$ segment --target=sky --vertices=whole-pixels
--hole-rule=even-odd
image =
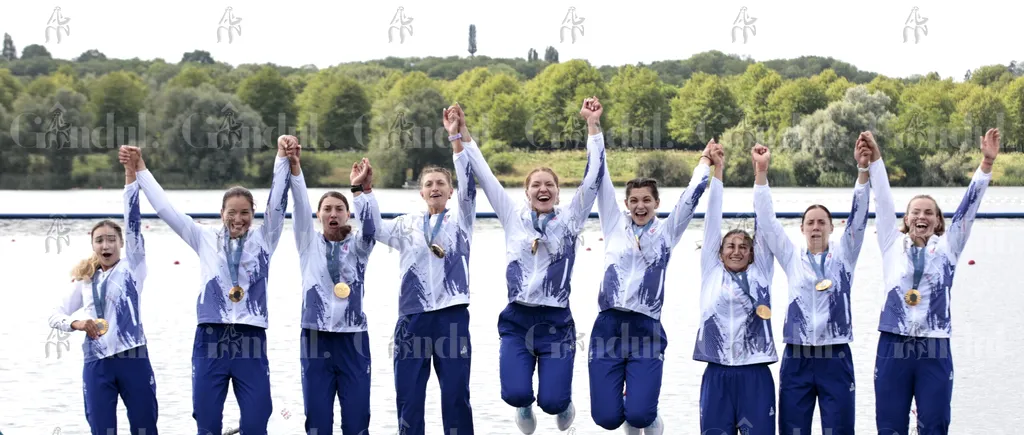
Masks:
[[[55,58],[71,59],[92,48],[114,58],[164,59],[176,64],[187,51],[206,50],[217,60],[231,64],[268,63],[298,67],[311,63],[321,68],[340,63],[397,57],[468,56],[468,25],[476,24],[478,55],[524,58],[531,47],[543,55],[547,45],[557,48],[561,60],[584,59],[596,66],[683,59],[710,49],[763,60],[811,55],[837,58],[861,69],[901,78],[933,71],[960,81],[967,70],[985,65],[1024,61],[1020,20],[1024,13],[1024,1],[977,0],[969,2],[937,1],[735,1],[729,0],[669,2],[665,0],[595,1],[534,0],[501,2],[476,0],[356,1],[291,0],[284,2],[165,1],[81,0],[60,3],[8,1],[0,16],[0,32],[10,33],[19,52],[29,44],[43,44]],[[571,7],[582,29],[573,41],[569,30],[560,31]],[[401,41],[398,28],[389,30],[400,6],[409,24]],[[57,6],[66,23],[60,32],[46,28]],[[733,42],[734,22],[746,6],[747,40],[743,41],[741,21]],[[228,7],[237,23],[233,30],[218,29]],[[908,42],[904,42],[904,31],[914,6],[919,20],[911,19]]]

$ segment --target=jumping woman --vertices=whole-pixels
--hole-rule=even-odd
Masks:
[[[349,202],[342,193],[334,191],[325,192],[319,200],[316,216],[322,227],[322,233],[315,228],[300,163],[301,146],[292,135],[285,138],[290,144],[288,155],[292,169],[291,186],[294,196],[294,231],[302,273],[303,304],[300,336],[302,385],[306,419],[305,428],[308,435],[332,435],[333,429],[335,396],[339,401],[341,416],[341,430],[344,435],[368,435],[370,419],[370,355],[366,316],[363,310],[364,276],[369,256],[375,245],[373,220],[368,217],[374,213],[379,214],[376,201],[372,193],[372,175],[368,159],[354,163],[350,177],[354,209],[362,224],[362,232],[348,225],[350,215]]]
[[[525,435],[536,431],[536,419],[533,413],[533,374],[536,367],[539,380],[537,403],[545,413],[556,416],[556,425],[560,431],[568,430],[575,418],[575,408],[570,400],[576,344],[576,330],[569,304],[570,288],[578,237],[594,204],[601,179],[606,178],[604,146],[600,123],[603,108],[596,97],[585,100],[580,114],[588,123],[588,158],[582,182],[567,208],[556,207],[559,201],[558,176],[549,168],[536,168],[528,175],[525,182],[525,201],[515,201],[504,189],[492,172],[474,141],[464,144],[473,169],[505,232],[507,267],[508,304],[498,318],[500,345],[499,367],[502,400],[516,408],[516,424]],[[462,126],[464,139],[468,136],[461,108],[452,108]]]
[[[981,140],[982,161],[948,225],[936,201],[928,195],[918,195],[911,199],[901,223],[897,228],[895,207],[885,167],[877,143],[870,132],[862,133],[860,139],[873,151],[869,177],[876,196],[877,236],[882,255],[885,302],[880,315],[879,329],[880,333],[875,368],[876,423],[879,434],[908,434],[910,403],[915,398],[917,406],[918,434],[923,435],[947,434],[951,419],[951,401],[954,375],[950,343],[951,327],[950,304],[955,269],[968,239],[975,217],[992,176],[991,171],[1000,146],[1000,131],[991,128]]]
[[[618,206],[610,176],[602,178],[598,200],[600,220],[605,241],[605,270],[598,300],[600,311],[593,328],[589,361],[591,412],[595,423],[609,431],[624,425],[627,434],[662,434],[664,428],[658,409],[667,337],[660,321],[664,300],[664,282],[672,250],[677,245],[694,214],[695,209],[708,184],[712,160],[708,157],[712,147],[709,142],[687,186],[670,215],[662,221],[656,215],[660,202],[657,179],[639,178],[629,181],[626,186],[625,213]],[[629,386],[628,401],[624,395],[624,384]]]
[[[469,257],[476,212],[476,187],[467,157],[463,151],[463,139],[458,134],[458,125],[449,121],[445,110],[443,119],[453,151],[453,159],[459,182],[457,211],[450,211],[446,206],[454,191],[450,170],[434,166],[424,168],[419,176],[420,194],[425,203],[425,210],[412,212],[384,223],[379,212],[371,210],[371,219],[377,241],[400,251],[401,284],[399,296],[399,317],[394,334],[394,365],[398,426],[405,435],[423,435],[425,431],[424,414],[426,388],[432,361],[440,384],[442,417],[445,434],[474,435],[469,385],[472,351],[469,332]]]
[[[267,289],[270,262],[283,230],[289,183],[289,160],[286,156],[285,142],[282,137],[278,143],[278,150],[267,208],[262,225],[255,229],[250,228],[255,210],[252,194],[244,187],[233,187],[224,193],[221,212],[222,224],[218,226],[199,225],[192,218],[173,207],[164,191],[147,168],[138,148],[130,148],[138,168],[137,176],[141,188],[159,217],[198,254],[200,265],[200,285],[196,308],[198,324],[196,328],[192,358],[193,412],[198,435],[220,434],[222,430],[223,407],[230,379],[240,410],[240,431],[247,435],[266,435],[268,422],[272,412],[266,332],[268,326]]]
[[[83,382],[85,415],[93,435],[117,433],[117,402],[120,395],[128,412],[131,435],[157,435],[158,406],[154,373],[148,356],[148,349],[141,318],[140,299],[147,273],[144,242],[140,227],[139,190],[134,163],[130,161],[126,150],[121,150],[118,156],[125,167],[124,216],[127,231],[124,235],[120,226],[109,220],[98,222],[91,231],[93,254],[78,264],[71,273],[75,282],[49,320],[50,327],[66,331],[86,331],[87,337],[83,344],[84,359]],[[95,319],[75,320],[70,316],[83,307]],[[126,261],[121,259],[121,247],[125,247]]]
[[[774,259],[758,229],[763,216],[755,211],[754,236],[741,229],[732,229],[721,237],[724,152],[720,144],[713,143],[709,152],[715,168],[705,222],[705,235],[701,250],[702,287],[700,301],[702,314],[693,359],[708,363],[701,382],[700,411],[701,433],[715,433],[761,435],[775,434],[775,399],[774,382],[768,365],[778,360],[771,325],[771,286],[774,269]],[[767,149],[759,145],[752,150],[755,162],[766,157]]]
[[[810,205],[803,214],[800,228],[806,242],[800,249],[787,235],[781,223],[775,216],[767,175],[771,152],[765,151],[762,165],[757,155],[754,195],[755,209],[763,226],[760,234],[786,274],[789,288],[789,303],[785,313],[784,340],[786,344],[780,370],[779,415],[779,434],[810,434],[816,398],[819,403],[823,431],[838,435],[853,435],[855,418],[855,385],[852,355],[849,343],[853,341],[850,291],[867,224],[870,188],[868,171],[872,150],[859,141],[854,152],[859,174],[854,188],[850,216],[841,237],[836,241],[829,240],[834,228],[830,211],[821,204]]]

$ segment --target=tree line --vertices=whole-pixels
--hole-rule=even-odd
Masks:
[[[885,150],[893,186],[963,185],[974,168],[978,137],[991,126],[1001,128],[1005,151],[1013,154],[1024,142],[1024,67],[1015,63],[981,66],[956,81],[930,73],[900,79],[863,71],[833,58],[809,57],[763,61],[710,51],[686,59],[633,65],[595,67],[585,60],[558,61],[557,50],[548,46],[543,59],[530,47],[525,58],[499,59],[476,54],[475,28],[470,29],[469,57],[394,58],[341,64],[326,68],[247,64],[235,67],[214,60],[208,52],[193,50],[174,63],[163,60],[111,59],[93,49],[72,60],[54,59],[41,45],[29,45],[19,53],[10,36],[5,34],[0,70],[0,188],[60,189],[118,183],[115,147],[126,143],[146,147],[147,160],[166,186],[176,188],[220,188],[232,184],[269,186],[276,136],[297,134],[311,158],[303,165],[312,186],[340,166],[330,157],[346,150],[365,153],[379,170],[381,187],[400,187],[430,163],[451,166],[451,151],[439,118],[440,109],[457,101],[466,111],[468,124],[487,155],[499,173],[521,152],[551,152],[585,147],[586,125],[578,116],[580,101],[597,94],[607,108],[602,122],[609,149],[629,149],[659,157],[644,159],[637,171],[686,180],[690,165],[667,162],[665,150],[698,151],[710,138],[718,138],[732,155],[746,155],[755,141],[773,147],[773,185],[848,186],[855,178],[852,144],[860,130],[874,130]],[[727,168],[729,185],[751,185],[754,176],[748,163]],[[995,183],[1024,185],[1024,165],[1009,165]]]

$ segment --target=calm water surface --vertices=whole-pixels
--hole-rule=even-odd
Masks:
[[[2,268],[0,315],[7,327],[0,329],[0,431],[8,435],[78,434],[89,433],[82,404],[82,333],[71,334],[69,350],[46,344],[52,337],[46,320],[69,286],[69,269],[89,252],[88,231],[93,221],[65,220],[71,231],[70,243],[58,252],[52,240],[46,253],[46,238],[54,223],[48,220],[16,221],[0,221],[0,264]],[[1019,274],[1014,272],[1024,257],[1024,220],[979,220],[975,225],[954,282],[952,311],[955,378],[951,434],[1017,434],[1024,421],[1020,362],[1024,357],[1024,342],[1014,321],[1024,303]],[[197,256],[160,220],[143,221],[149,270],[141,307],[156,379],[162,434],[186,434],[195,432],[191,401],[190,359],[195,327],[195,303],[199,285]],[[471,258],[471,333],[474,350],[470,388],[477,434],[519,434],[512,420],[514,410],[499,398],[497,316],[507,304],[503,234],[495,219],[480,219],[475,230]],[[673,254],[667,279],[663,322],[668,337],[660,409],[669,434],[699,433],[698,398],[704,364],[691,359],[699,317],[698,249],[704,220],[693,220]],[[303,434],[303,416],[298,342],[302,291],[298,258],[290,219],[270,265],[268,342],[274,413],[269,424],[269,434]],[[398,254],[378,245],[371,257],[366,276],[366,302],[372,359],[371,434],[398,432],[390,345],[398,310]],[[857,382],[857,433],[874,433],[873,363],[878,336],[877,325],[882,299],[880,256],[872,220],[856,270],[852,301],[855,340],[852,344]],[[598,311],[597,296],[604,252],[597,219],[587,224],[578,253],[570,301],[581,340],[574,371],[573,396],[577,412],[575,434],[605,433],[590,417],[586,346]],[[0,213],[122,213],[120,189],[66,191],[0,191]],[[849,211],[850,189],[778,189],[773,190],[777,211],[799,211],[818,201],[834,211]],[[174,204],[185,212],[217,212],[222,191],[168,191]],[[1023,188],[989,188],[981,212],[1024,212]],[[423,206],[415,190],[377,190],[382,212],[405,212]],[[902,210],[911,196],[923,192],[935,195],[944,211],[954,211],[965,189],[895,189],[896,207]],[[427,434],[442,434],[438,384],[433,374],[427,388]],[[751,212],[752,190],[731,188],[725,192],[724,211]],[[232,391],[225,405],[225,427],[236,427],[239,413]],[[780,267],[775,276],[773,299],[786,300],[786,278]],[[662,189],[662,211],[670,211],[682,189]],[[552,417],[540,413],[537,434],[558,433]],[[781,354],[782,315],[771,319]],[[258,212],[265,209],[267,189],[254,191]],[[129,433],[123,404],[119,406],[119,434]],[[752,220],[727,220],[723,229],[752,226]],[[793,238],[800,236],[796,219],[783,221]],[[493,211],[480,191],[477,211]],[[326,189],[310,189],[309,198],[314,203]],[[563,188],[562,203],[568,203],[573,192]],[[154,212],[146,200],[142,201],[142,213]],[[777,386],[779,364],[770,366]],[[508,191],[519,198],[523,191],[513,188]],[[705,211],[706,194],[697,210]]]

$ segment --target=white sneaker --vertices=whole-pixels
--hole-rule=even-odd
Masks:
[[[643,435],[662,435],[664,431],[664,427],[663,422],[659,414],[654,422],[649,426],[643,429]]]
[[[516,416],[515,420],[518,427],[523,434],[530,435],[534,433],[537,424],[536,419],[532,410],[532,405],[526,407],[516,408]]]
[[[571,401],[568,408],[556,416],[556,420],[557,426],[560,431],[566,431],[572,425],[575,415],[575,411],[574,406]]]
[[[640,435],[642,434],[642,430],[631,426],[628,422],[624,422],[622,426],[624,430],[627,435]]]

